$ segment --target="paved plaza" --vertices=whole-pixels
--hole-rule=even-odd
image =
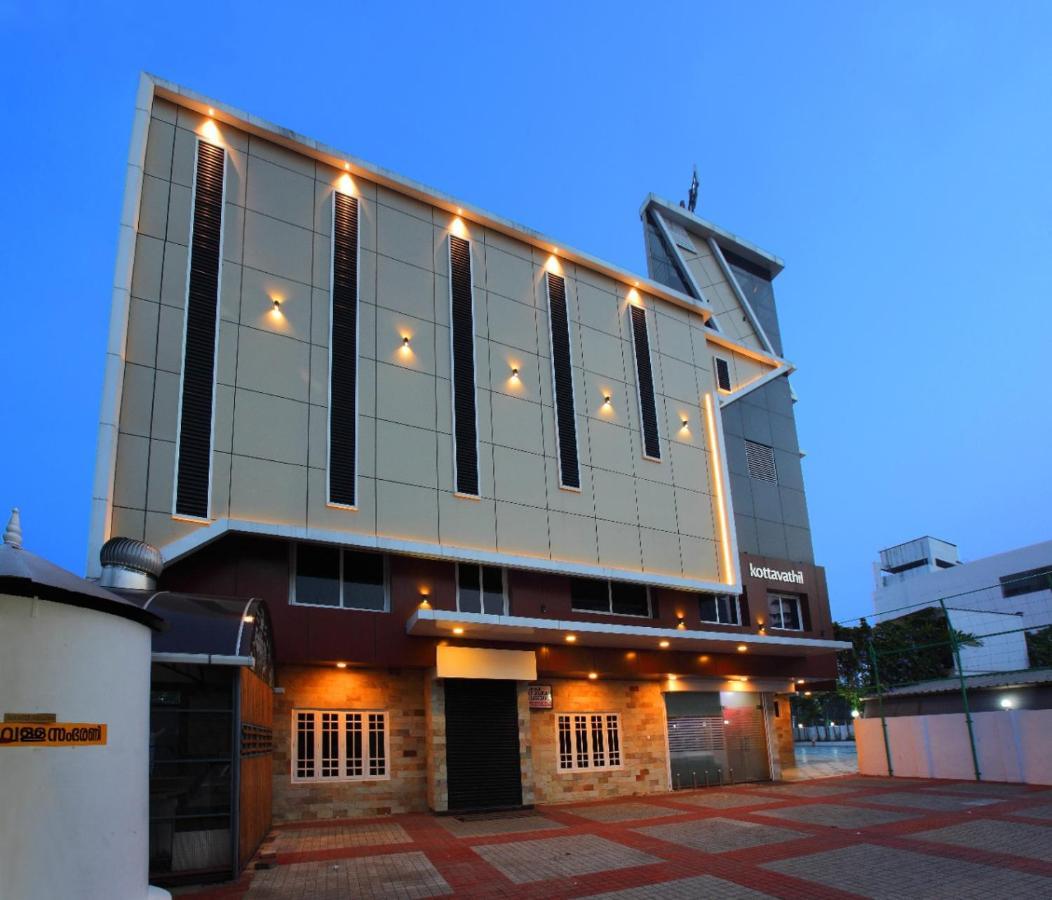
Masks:
[[[276,867],[249,870],[235,883],[175,892],[202,900],[326,900],[435,897],[586,898],[593,900],[736,900],[740,898],[983,898],[1052,896],[1052,788],[853,776],[801,783],[748,785],[558,806],[505,815],[452,817],[405,815],[377,819],[297,824],[276,828],[264,847],[276,854]]]

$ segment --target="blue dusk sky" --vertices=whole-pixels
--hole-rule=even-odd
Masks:
[[[685,197],[693,163],[700,172],[699,214],[785,258],[787,267],[775,282],[786,355],[800,370],[792,377],[817,561],[827,566],[834,617],[867,613],[877,549],[927,533],[957,542],[965,559],[1052,538],[1052,432],[1048,366],[1052,351],[1052,52],[1052,3],[790,3],[336,4],[196,3],[131,4],[0,1],[6,139],[0,145],[3,287],[0,507],[21,506],[27,547],[79,573],[84,570],[97,423],[119,212],[138,73],[144,69],[313,137],[629,268],[646,270],[638,208],[649,191],[676,200]]]

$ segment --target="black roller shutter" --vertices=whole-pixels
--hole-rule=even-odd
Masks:
[[[654,387],[645,310],[641,307],[630,306],[640,408],[645,456],[656,460],[661,458]]]
[[[451,235],[449,241],[451,317],[453,416],[455,451],[455,476],[456,492],[478,497],[479,489],[476,411],[473,306],[470,244],[467,240]]]
[[[450,811],[487,810],[520,807],[522,799],[516,682],[501,680],[444,679],[448,807]]]
[[[548,272],[547,277],[556,417],[560,468],[560,484],[565,487],[580,488],[580,481],[572,371],[569,323],[564,278]]]
[[[200,140],[197,147],[182,377],[177,454],[175,514],[207,519],[209,512],[209,502],[219,279],[220,272],[225,150]]]
[[[358,202],[356,198],[337,192],[334,196],[333,217],[330,354],[331,358],[329,428],[329,502],[354,507],[356,502],[358,312]]]

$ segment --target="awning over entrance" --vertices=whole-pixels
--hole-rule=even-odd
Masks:
[[[152,653],[155,662],[192,662],[216,665],[241,665],[269,671],[271,653],[268,621],[265,606],[260,599],[226,598],[167,591],[136,591],[113,589],[118,594],[164,620],[165,628],[154,635]]]
[[[557,620],[428,609],[419,609],[407,620],[406,633],[419,636],[540,644],[564,641],[566,634],[575,634],[577,646],[609,647],[631,649],[657,649],[661,641],[669,641],[669,649],[721,653],[735,652],[740,645],[761,654],[799,657],[821,655],[850,648],[849,642],[803,638],[780,634],[776,635],[659,628],[645,625],[619,625],[596,622]]]

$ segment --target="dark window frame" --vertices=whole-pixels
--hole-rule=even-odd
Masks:
[[[507,616],[510,604],[509,597],[509,581],[506,567],[470,562],[456,562],[455,581],[456,607],[458,612],[472,614],[495,615]],[[478,571],[479,610],[475,611],[463,609],[461,605],[461,572],[465,569],[474,569]],[[502,610],[498,613],[488,612],[485,608],[485,573],[487,569],[500,572],[501,582]]]
[[[741,607],[741,598],[735,595],[725,594],[704,594],[699,594],[699,618],[701,623],[738,626],[742,626]],[[721,601],[732,603],[733,621],[724,621],[719,618]],[[713,602],[716,615],[716,618],[706,618],[702,604]]]
[[[804,600],[802,595],[785,592],[768,590],[766,596],[767,602],[768,630],[803,632],[807,630],[804,606]],[[774,625],[772,605],[776,598],[779,602],[779,608],[778,619],[780,623],[785,622],[784,602],[789,601],[795,604],[796,615],[799,627],[790,627],[783,624]]]
[[[653,619],[654,605],[650,585],[633,582],[618,581],[611,579],[571,576],[570,583],[571,611],[576,613],[596,615],[608,615],[640,619]],[[645,593],[647,609],[646,614],[614,611],[614,584],[630,586],[634,588],[642,588]],[[585,609],[574,605],[574,584],[581,584],[586,582],[597,584],[605,584],[606,590],[607,603],[604,609]]]
[[[361,548],[313,544],[308,542],[290,542],[289,547],[289,604],[296,606],[370,613],[387,613],[391,611],[391,594],[390,561],[388,554]],[[297,583],[298,574],[297,567],[298,554],[300,546],[307,546],[332,550],[338,554],[338,573],[337,580],[339,588],[338,603],[334,604],[319,603],[301,599],[297,596],[298,592]],[[357,582],[348,582],[345,576],[347,554],[365,554],[381,558],[383,583],[383,608],[368,607],[349,605],[346,601],[346,587]]]

